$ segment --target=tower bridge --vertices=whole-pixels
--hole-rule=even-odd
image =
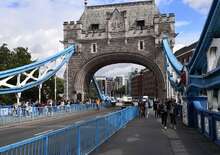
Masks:
[[[20,67],[0,72],[0,94],[16,93],[19,102],[21,92],[34,87],[39,86],[39,93],[40,95],[41,85],[51,77],[66,63],[68,64],[65,74],[66,86],[65,91],[66,99],[84,99],[88,90],[88,84],[92,79],[95,84],[99,96],[104,103],[108,102],[99,89],[95,79],[93,76],[96,71],[104,66],[116,63],[134,63],[142,65],[146,67],[153,72],[156,77],[158,98],[162,99],[166,97],[171,97],[177,95],[181,98],[182,116],[183,122],[179,123],[177,129],[160,128],[159,119],[155,119],[151,114],[149,119],[134,119],[139,116],[138,107],[134,106],[108,113],[109,109],[104,112],[102,116],[96,116],[97,111],[92,111],[95,113],[91,119],[86,119],[70,125],[70,116],[67,121],[65,115],[57,125],[66,125],[67,127],[57,130],[57,126],[50,127],[49,132],[47,125],[56,123],[56,120],[47,120],[41,123],[33,121],[24,129],[33,128],[34,124],[43,124],[47,127],[41,129],[42,133],[38,133],[32,138],[6,146],[0,147],[0,154],[42,154],[46,155],[51,154],[90,154],[88,153],[101,154],[171,154],[175,155],[182,154],[203,154],[208,155],[219,154],[220,150],[219,146],[220,142],[220,115],[219,111],[220,99],[220,69],[219,65],[220,53],[219,49],[220,45],[220,22],[219,18],[220,14],[220,0],[213,0],[213,2],[202,33],[192,58],[188,64],[181,64],[174,55],[172,49],[175,42],[175,15],[171,13],[169,14],[161,14],[156,7],[154,0],[93,6],[86,6],[81,18],[76,22],[64,22],[64,38],[63,42],[65,49],[59,53],[49,58]],[[23,131],[15,123],[14,129],[1,128],[2,136],[6,136],[14,141],[18,136],[16,133]],[[70,107],[66,110],[74,111],[79,110],[94,109],[96,105],[80,105]],[[11,84],[9,80],[16,77],[17,83]],[[119,133],[111,139],[106,142],[115,132]],[[60,111],[67,113],[64,106]],[[104,143],[99,150],[93,151]],[[59,59],[61,60],[57,65],[56,61]],[[53,108],[49,107],[50,113]],[[8,137],[7,133],[13,134]],[[198,136],[200,134],[204,135],[204,137]],[[0,117],[3,121],[5,117]],[[127,124],[128,128],[124,128]]]
[[[77,48],[76,53],[72,56],[68,65],[68,80],[69,84],[67,97],[76,100],[78,94],[82,97],[82,101],[88,91],[88,87],[92,77],[97,70],[107,65],[118,63],[133,63],[142,65],[154,72],[158,86],[157,90],[158,98],[164,98],[166,95],[166,74],[164,70],[164,56],[161,42],[164,35],[168,37],[172,47],[175,42],[175,30],[174,26],[175,22],[175,16],[173,13],[167,14],[161,14],[158,10],[154,0],[150,1],[146,1],[114,4],[93,6],[86,6],[82,15],[78,22],[64,22],[64,47],[68,47],[70,45],[75,44]]]

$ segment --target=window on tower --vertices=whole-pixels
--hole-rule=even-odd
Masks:
[[[92,43],[91,46],[91,53],[97,53],[97,43]]]
[[[137,29],[142,30],[144,29],[145,24],[145,20],[138,20],[137,19],[136,24]]]
[[[99,28],[99,24],[91,24],[91,30],[93,31],[97,31]]]

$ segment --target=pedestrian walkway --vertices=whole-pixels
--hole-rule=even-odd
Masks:
[[[177,130],[169,129],[165,130],[161,128],[160,121],[155,119],[152,114],[148,119],[136,119],[130,123],[125,128],[121,130],[117,133],[111,138],[91,154],[94,155],[152,155],[220,155],[220,146],[214,144],[194,130],[195,129],[190,129],[181,125],[177,126]]]

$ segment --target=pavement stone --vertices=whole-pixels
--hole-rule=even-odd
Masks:
[[[194,129],[189,128],[179,123],[176,130],[172,130],[174,129],[169,128],[169,124],[167,130],[161,129],[160,119],[155,119],[153,115],[149,115],[151,116],[147,119],[140,119],[138,118],[129,123],[126,127],[122,129],[114,135],[97,149],[90,154],[95,155],[220,155],[220,146],[215,144],[199,133]]]

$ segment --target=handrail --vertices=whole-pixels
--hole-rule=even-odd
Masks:
[[[220,67],[217,67],[217,68],[212,71],[211,71],[204,75],[190,75],[189,78],[190,82],[189,80],[189,86],[187,87],[194,87],[202,89],[208,89],[215,88],[220,86]]]
[[[55,60],[63,55],[67,54],[72,55],[74,52],[75,48],[76,47],[72,45],[72,46],[69,47],[56,54],[52,56],[35,62],[24,66],[18,67],[16,68],[3,71],[0,71],[0,78],[3,78],[8,76],[12,76],[23,72],[28,71],[34,68],[37,68],[44,64]]]
[[[220,0],[213,0],[206,22],[199,40],[198,44],[194,53],[192,57],[190,62],[188,64],[189,72],[192,73],[195,69],[199,62],[202,64],[205,64],[206,62],[200,58],[205,58],[205,53],[208,49],[210,45],[213,38],[213,37],[217,37],[216,34],[217,31],[218,33],[218,36],[220,36],[219,32],[218,32],[220,27],[219,17],[220,15]]]
[[[27,65],[4,71],[0,71],[0,76],[1,82],[0,80],[0,85],[4,86],[6,87],[0,88],[0,94],[19,93],[42,84],[44,82],[53,76],[68,62],[75,51],[75,46],[73,45],[52,56],[46,59],[41,60]],[[45,69],[43,74],[39,74],[38,77],[34,77],[34,72],[39,71],[40,73],[40,68],[50,63],[54,63],[55,61],[59,59],[60,57],[61,61],[61,62],[53,66],[47,67],[47,69]],[[17,84],[8,84],[9,79],[14,78],[12,77],[17,76]],[[26,75],[25,79],[22,82],[20,77],[21,73]],[[29,81],[30,78],[33,81]],[[31,73],[26,73],[29,71]]]
[[[24,147],[26,151],[31,152],[33,147],[29,147],[30,144],[38,150],[44,150],[45,155],[51,153],[53,154],[55,152],[50,152],[54,146],[48,142],[52,140],[58,140],[58,143],[66,146],[67,145],[73,149],[59,148],[55,149],[61,154],[75,154],[79,155],[83,152],[87,154],[92,151],[116,132],[120,129],[131,120],[137,116],[137,107],[128,107],[128,108],[98,117],[77,122],[71,125],[64,128],[53,131],[19,142],[6,146],[0,147],[0,153],[5,154],[12,152],[16,150],[17,154],[22,154],[23,149]],[[91,144],[88,141],[88,145],[85,149],[82,145],[83,145],[82,141],[87,144],[87,141],[88,140],[95,137],[95,142]],[[61,141],[58,139],[54,139],[55,135],[63,135],[63,138],[65,138],[68,133],[68,139]],[[76,139],[76,146],[71,146],[73,141],[69,141],[69,138]],[[99,126],[100,123],[104,122],[103,126]],[[100,137],[100,134],[105,136]],[[84,127],[88,128],[86,131]],[[81,139],[81,137],[86,136]]]
[[[178,61],[176,57],[173,53],[172,48],[171,50],[170,45],[168,41],[168,38],[164,37],[162,41],[163,49],[164,52],[169,62],[172,66],[172,67],[176,72],[179,76],[180,75],[183,68],[183,65]]]

